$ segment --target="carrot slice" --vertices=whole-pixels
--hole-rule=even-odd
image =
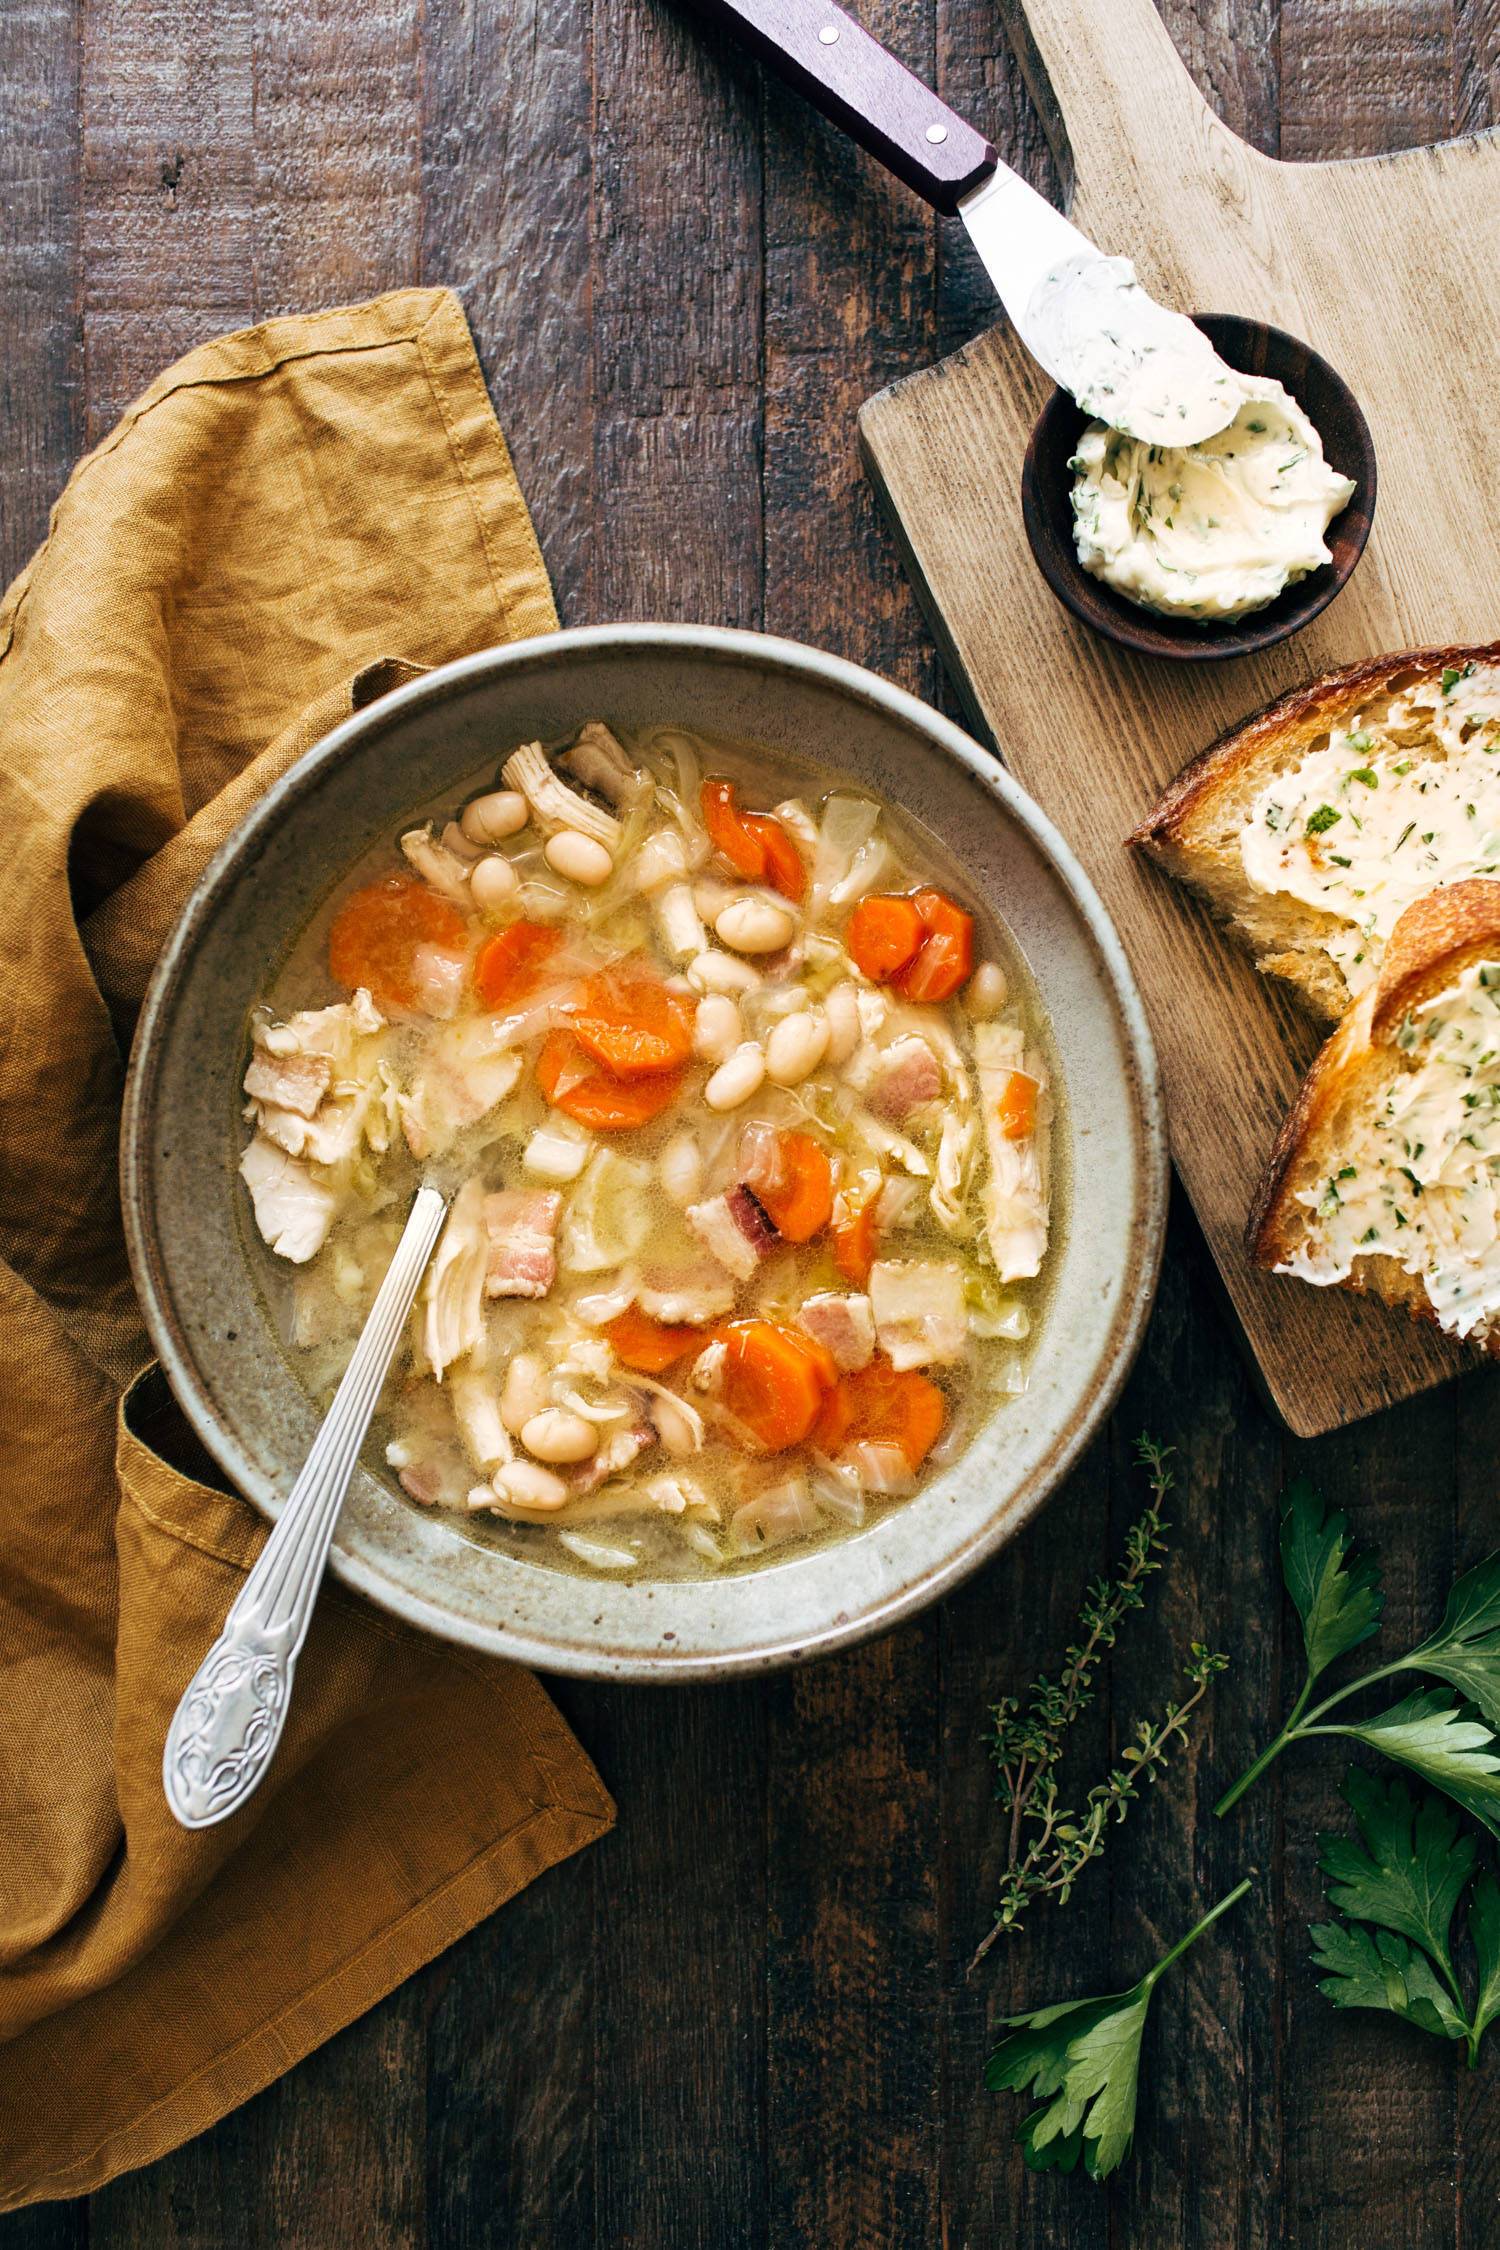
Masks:
[[[704,1331],[689,1325],[663,1323],[632,1306],[604,1325],[601,1332],[609,1341],[618,1360],[626,1367],[651,1375],[659,1375],[707,1340]]]
[[[878,1356],[866,1368],[843,1378],[841,1389],[849,1418],[838,1442],[893,1444],[898,1446],[913,1471],[925,1460],[942,1431],[947,1408],[942,1391],[917,1370],[896,1371],[885,1358]]]
[[[909,1001],[931,1003],[947,1001],[965,984],[973,968],[973,919],[941,890],[923,887],[912,899],[925,931],[915,958],[893,977],[894,988]]]
[[[424,945],[461,955],[466,944],[466,925],[457,908],[417,880],[393,873],[355,892],[338,910],[329,932],[329,968],[334,980],[352,990],[364,985],[378,1006],[387,1011],[411,1009],[416,1003],[413,956]]]
[[[1037,1081],[1027,1074],[1017,1071],[1011,1071],[1002,1090],[997,1105],[997,1115],[1002,1135],[1011,1140],[1027,1139],[1035,1131],[1037,1102]]]
[[[878,1241],[876,1210],[879,1190],[875,1190],[833,1226],[832,1249],[835,1267],[843,1278],[859,1289],[867,1287]]]
[[[704,820],[715,848],[745,879],[769,885],[795,903],[800,902],[806,891],[806,870],[799,851],[783,827],[771,815],[742,812],[735,802],[735,787],[731,781],[711,779],[702,784],[701,803]]]
[[[852,911],[846,934],[846,946],[857,967],[874,982],[889,982],[915,959],[927,930],[915,901],[908,896],[876,895],[861,900]]]
[[[691,1003],[652,978],[608,970],[586,980],[568,1016],[574,1038],[599,1063],[617,1078],[631,1078],[682,1067],[692,1055],[694,1015]]]
[[[796,1244],[808,1242],[828,1224],[833,1208],[833,1170],[830,1160],[818,1143],[805,1133],[789,1131],[777,1135],[777,1177],[774,1185],[752,1190],[784,1240]]]
[[[762,879],[795,905],[803,900],[807,886],[807,869],[792,837],[773,816],[764,814],[747,814],[742,816],[744,824],[763,846],[764,863]]]
[[[623,1131],[650,1122],[674,1101],[681,1089],[683,1070],[660,1071],[632,1080],[622,1080],[598,1068],[582,1046],[566,1031],[553,1030],[543,1044],[536,1067],[537,1082],[548,1103],[593,1130]]]
[[[704,821],[714,847],[738,873],[753,881],[762,881],[765,871],[765,846],[736,805],[734,784],[727,780],[704,780],[701,791],[701,805]]]
[[[833,1382],[832,1360],[810,1337],[768,1321],[752,1319],[730,1323],[717,1333],[726,1346],[720,1395],[724,1407],[767,1451],[780,1452],[803,1442],[812,1430]]]
[[[545,964],[561,942],[561,932],[556,927],[520,920],[484,941],[475,960],[474,983],[479,996],[486,1007],[497,1010],[527,997],[539,985]]]
[[[837,1452],[845,1440],[853,1419],[853,1408],[846,1381],[841,1380],[826,1395],[808,1440],[817,1450],[830,1455]]]

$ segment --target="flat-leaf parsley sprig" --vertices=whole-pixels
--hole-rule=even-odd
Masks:
[[[1384,1600],[1376,1563],[1355,1549],[1342,1514],[1328,1514],[1312,1487],[1300,1480],[1289,1488],[1281,1532],[1283,1572],[1302,1623],[1308,1675],[1280,1732],[1220,1801],[1215,1812],[1224,1815],[1291,1742],[1317,1736],[1340,1736],[1372,1747],[1447,1794],[1500,1837],[1500,1745],[1493,1730],[1500,1725],[1500,1555],[1489,1557],[1455,1582],[1438,1630],[1412,1651],[1358,1677],[1309,1710],[1314,1687],[1329,1665],[1377,1632]],[[1330,1723],[1325,1715],[1363,1689],[1405,1672],[1443,1680],[1465,1700],[1437,1688],[1420,1688],[1387,1711],[1360,1723]]]
[[[1082,2155],[1085,2171],[1097,2182],[1123,2162],[1133,2139],[1142,2037],[1154,1990],[1167,1969],[1250,1889],[1248,1876],[1223,1898],[1126,1993],[1051,2006],[1006,2019],[1007,2034],[986,2066],[986,2084],[993,2090],[1032,2091],[1043,2103],[1024,2120],[1016,2135],[1030,2169],[1073,2171]]]
[[[1093,1699],[1095,1672],[1128,1613],[1143,1606],[1143,1582],[1161,1567],[1165,1544],[1164,1505],[1173,1485],[1169,1449],[1143,1436],[1136,1443],[1136,1457],[1148,1472],[1149,1502],[1126,1536],[1124,1564],[1114,1579],[1098,1578],[1090,1587],[1081,1611],[1079,1639],[1067,1649],[1060,1676],[1035,1680],[1026,1699],[1004,1697],[993,1707],[989,1750],[997,1770],[997,1799],[1008,1818],[1008,1853],[994,1924],[974,1954],[973,1968],[1001,1935],[1019,1929],[1023,1912],[1034,1900],[1050,1895],[1065,1903],[1080,1872],[1102,1851],[1109,1820],[1123,1820],[1143,1781],[1154,1782],[1173,1745],[1185,1736],[1190,1715],[1228,1659],[1195,1642],[1184,1671],[1191,1691],[1183,1699],[1168,1701],[1160,1718],[1140,1721],[1118,1764],[1088,1792],[1081,1812],[1062,1803],[1057,1773],[1069,1730]]]
[[[1340,1918],[1310,1928],[1321,1992],[1337,2006],[1388,2011],[1435,2036],[1464,2042],[1470,2068],[1476,2067],[1481,2034],[1500,2013],[1500,1885],[1489,1870],[1478,1870],[1479,1848],[1441,1797],[1427,1793],[1415,1801],[1403,1781],[1350,1768],[1342,1792],[1354,1811],[1360,1840],[1328,1834],[1319,1838],[1328,1902]],[[1461,1913],[1475,1961],[1472,2004],[1455,1955],[1455,1924]]]

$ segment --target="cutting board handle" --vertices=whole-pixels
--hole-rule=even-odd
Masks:
[[[1181,60],[1154,0],[1002,0],[1002,14],[1029,88],[1050,130],[1060,123],[1067,147],[1056,151],[1060,159],[1069,151],[1076,174],[1099,180],[1118,176],[1125,158],[1146,170],[1177,170],[1176,152],[1199,141],[1206,124],[1217,123]]]

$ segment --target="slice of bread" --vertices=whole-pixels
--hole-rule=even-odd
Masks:
[[[1378,1296],[1500,1358],[1500,1250],[1490,1198],[1500,1191],[1500,1122],[1500,1051],[1500,882],[1470,880],[1433,893],[1407,910],[1391,935],[1378,976],[1318,1055],[1279,1134],[1249,1217],[1246,1246],[1257,1265]],[[1375,1219],[1384,1248],[1361,1248],[1365,1219]],[[1466,1237],[1462,1252],[1452,1248],[1454,1218],[1463,1215]],[[1484,1239],[1475,1240],[1474,1213],[1485,1214]],[[1453,1111],[1451,1134],[1441,1124],[1447,1108]],[[1428,1172],[1425,1188],[1411,1166]]]
[[[1291,983],[1315,1016],[1334,1022],[1375,977],[1392,927],[1404,907],[1428,890],[1500,867],[1500,754],[1483,761],[1482,740],[1500,741],[1500,642],[1405,651],[1332,671],[1279,699],[1221,738],[1185,768],[1128,839],[1202,896],[1252,953],[1261,970]],[[1391,831],[1373,856],[1381,870],[1367,893],[1356,892],[1363,869],[1340,870],[1351,840],[1384,817]],[[1279,854],[1295,871],[1270,888],[1253,880],[1245,861],[1257,836],[1262,859]],[[1436,788],[1448,801],[1434,839],[1421,785],[1446,764]],[[1493,693],[1492,733],[1481,739],[1473,713]],[[1261,826],[1279,814],[1283,832],[1272,841]],[[1465,808],[1476,802],[1478,826]]]

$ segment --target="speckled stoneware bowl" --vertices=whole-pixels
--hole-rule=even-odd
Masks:
[[[207,869],[159,963],[142,1014],[126,1096],[121,1168],[130,1253],[148,1324],[171,1386],[209,1451],[255,1504],[274,1517],[314,1436],[317,1414],[277,1346],[241,1239],[236,1172],[248,1013],[289,943],[342,872],[410,810],[527,739],[562,737],[596,715],[629,729],[665,722],[814,755],[904,807],[945,841],[1004,919],[1030,966],[1049,1017],[1065,1084],[1063,1170],[1070,1182],[1044,1327],[1025,1396],[1009,1402],[959,1461],[911,1502],[837,1545],[710,1581],[618,1583],[518,1560],[473,1536],[460,1517],[418,1509],[367,1470],[358,1471],[336,1537],[331,1566],[344,1581],[410,1622],[487,1651],[568,1673],[660,1680],[722,1676],[791,1662],[879,1632],[950,1588],[1025,1524],[1076,1459],[1116,1396],[1140,1337],[1157,1275],[1168,1181],[1162,1098],[1144,1011],[1116,935],[1088,881],[1050,823],[979,747],[946,719],[871,674],[809,648],[752,634],[691,627],[622,626],[569,632],[460,660],[397,692],[335,730],[274,787]]]

